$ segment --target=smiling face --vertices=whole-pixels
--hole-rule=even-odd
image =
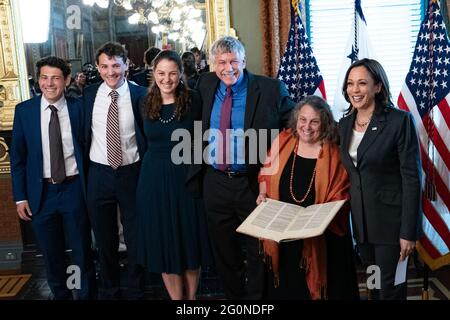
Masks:
[[[363,110],[371,112],[375,109],[375,95],[380,92],[381,88],[381,84],[375,84],[374,80],[368,70],[364,66],[360,66],[352,69],[349,74],[347,81],[347,86],[346,91],[349,98],[350,102],[355,109],[359,110]]]
[[[55,103],[61,98],[64,93],[65,88],[70,82],[70,77],[68,76],[65,78],[62,70],[56,67],[47,66],[43,66],[40,70],[39,82],[39,86],[45,99],[50,103]]]
[[[310,105],[306,104],[299,110],[297,122],[297,128],[296,126],[298,136],[300,141],[307,144],[314,144],[319,141],[319,138],[321,134],[321,123],[320,116],[319,112],[315,111]]]
[[[110,57],[103,52],[99,57],[97,67],[101,77],[105,82],[111,89],[116,89],[120,87],[124,83],[125,79],[125,75],[128,70],[128,64],[124,62],[121,57],[117,56]]]
[[[154,75],[156,84],[161,92],[161,96],[164,102],[165,99],[173,99],[175,96],[175,92],[178,85],[181,77],[181,73],[177,65],[174,61],[167,59],[161,59],[155,66]]]
[[[215,55],[214,60],[214,66],[215,72],[221,81],[223,81],[226,86],[230,86],[236,83],[243,72],[245,65],[245,58],[241,57],[237,54],[233,52],[234,53],[219,53]]]

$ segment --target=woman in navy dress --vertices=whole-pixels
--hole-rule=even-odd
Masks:
[[[172,156],[172,149],[180,142],[171,140],[172,133],[179,128],[193,135],[194,120],[200,117],[200,107],[195,94],[180,81],[182,73],[182,62],[176,51],[161,51],[153,62],[154,80],[143,106],[144,126],[148,147],[143,159],[137,190],[137,201],[140,243],[139,258],[148,271],[162,274],[163,281],[171,299],[195,299],[201,267],[210,264],[210,250],[203,204],[201,200],[192,198],[185,185],[188,163],[180,163],[179,159],[189,155],[174,150]],[[191,153],[190,145],[184,151]]]

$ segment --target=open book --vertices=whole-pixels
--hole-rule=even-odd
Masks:
[[[312,205],[306,208],[288,203],[270,199],[260,204],[235,231],[254,237],[270,239],[277,242],[308,238],[321,235],[346,201],[342,200],[338,201]]]

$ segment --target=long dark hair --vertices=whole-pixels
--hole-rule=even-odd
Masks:
[[[311,95],[304,98],[296,105],[291,115],[289,122],[289,127],[292,131],[292,135],[298,138],[297,128],[297,124],[300,110],[306,105],[311,106],[315,111],[319,113],[321,123],[320,128],[320,133],[319,140],[323,140],[335,144],[339,144],[339,136],[337,126],[330,108],[326,101],[319,97]]]
[[[162,102],[161,92],[155,81],[155,74],[153,74],[153,81],[145,100],[143,107],[143,113],[144,117],[154,120],[160,117]],[[178,120],[188,111],[191,104],[191,96],[190,91],[181,80],[177,86],[175,92],[175,109],[174,113]],[[152,66],[154,72],[160,61],[165,60],[173,61],[177,66],[180,76],[180,81],[181,79],[181,75],[183,71],[181,59],[175,51],[168,50],[164,50],[157,55],[153,61]]]
[[[389,82],[386,74],[384,69],[381,64],[377,61],[373,59],[364,58],[353,63],[349,68],[346,73],[345,78],[343,84],[342,92],[347,102],[349,102],[350,104],[349,108],[345,110],[345,116],[351,114],[354,108],[351,104],[347,91],[347,83],[349,75],[352,69],[362,66],[368,71],[374,81],[375,84],[381,84],[381,88],[380,92],[375,94],[375,108],[374,112],[379,113],[386,107],[394,107],[389,87]]]

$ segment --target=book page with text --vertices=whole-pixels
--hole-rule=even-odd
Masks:
[[[277,241],[286,241],[311,237],[322,234],[328,225],[345,202],[345,200],[313,205],[306,208],[299,206],[271,199],[267,199],[267,201],[262,203],[256,208],[239,227],[236,231],[245,234],[255,237],[271,239]]]

